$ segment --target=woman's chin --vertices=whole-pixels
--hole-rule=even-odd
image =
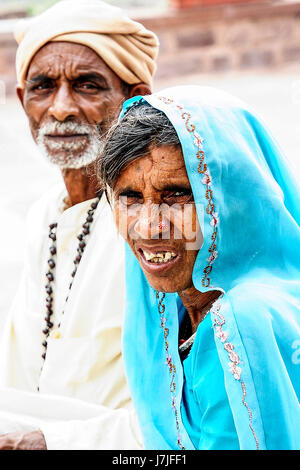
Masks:
[[[153,289],[159,292],[166,293],[176,293],[185,290],[186,286],[186,284],[179,283],[177,279],[177,282],[171,282],[167,279],[165,277],[164,281],[162,278],[158,279],[153,279],[153,276],[149,276],[148,273],[144,272],[145,275],[149,283]]]
[[[168,294],[169,293],[177,293],[177,291],[178,290],[169,288],[161,287],[156,287],[152,286],[155,290],[159,292]]]

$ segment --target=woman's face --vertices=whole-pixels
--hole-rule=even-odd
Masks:
[[[203,238],[197,216],[196,209],[190,184],[187,174],[181,149],[173,146],[163,146],[154,148],[146,155],[130,163],[121,173],[114,187],[113,193],[114,199],[114,208],[118,230],[127,241],[136,257],[148,281],[153,288],[162,292],[180,292],[192,286],[192,273],[197,254],[203,242]]]

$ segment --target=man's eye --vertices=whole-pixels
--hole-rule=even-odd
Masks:
[[[43,82],[32,86],[31,89],[31,91],[37,92],[41,92],[50,90],[52,87],[52,86],[51,82]]]
[[[87,92],[87,93],[100,91],[101,89],[97,84],[89,82],[83,82],[75,85],[75,89],[76,89],[79,91]]]

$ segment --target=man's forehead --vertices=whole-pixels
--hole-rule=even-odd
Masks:
[[[68,67],[72,69],[73,73],[79,75],[88,71],[90,73],[99,73],[99,68],[104,73],[107,66],[97,53],[87,46],[75,43],[61,42],[50,42],[45,45],[36,53],[31,62],[28,71],[28,77],[40,72],[47,73],[54,73],[55,68],[64,67]]]

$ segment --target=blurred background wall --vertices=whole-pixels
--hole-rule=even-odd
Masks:
[[[273,132],[298,177],[300,173],[299,147],[300,143],[300,0],[112,0],[107,2],[124,8],[132,18],[136,19],[157,34],[161,44],[156,77],[154,85],[155,90],[179,84],[199,84],[219,87],[240,97],[253,106]],[[32,202],[60,180],[60,173],[40,156],[30,136],[25,115],[15,97],[15,62],[16,45],[13,35],[13,29],[18,19],[39,13],[56,1],[45,0],[0,0],[0,215],[1,219],[0,242],[0,281],[2,286],[0,300],[0,328],[12,301],[20,278],[25,240],[25,224],[26,214]]]
[[[153,30],[159,37],[161,45],[156,80],[173,78],[184,79],[187,75],[211,72],[215,74],[226,71],[269,70],[300,62],[300,1],[277,0],[116,0],[107,3],[123,6],[131,16],[140,21],[147,27]],[[21,1],[9,0],[0,0],[0,74],[5,83],[7,95],[14,94],[15,81],[14,62],[16,47],[12,32],[16,19],[38,13],[56,1],[54,0],[26,0]]]

